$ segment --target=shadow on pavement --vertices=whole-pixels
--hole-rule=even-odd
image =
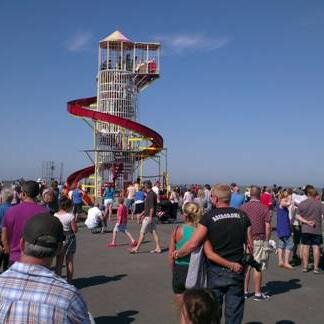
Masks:
[[[122,279],[122,278],[128,276],[125,274],[119,274],[121,275],[111,276],[111,277],[103,275],[99,275],[91,277],[82,278],[78,278],[73,280],[73,284],[76,288],[80,289],[92,286],[94,286],[106,283],[112,281],[117,281]]]
[[[281,320],[279,321],[278,321],[274,324],[295,324],[295,322],[294,321],[286,320]],[[263,322],[255,321],[251,321],[249,322],[244,323],[246,324],[263,324]]]
[[[126,324],[131,323],[135,321],[134,315],[138,314],[138,311],[132,310],[128,310],[130,311],[126,311],[118,313],[117,314],[116,316],[105,316],[97,317],[94,319],[96,324],[102,324],[106,323],[117,324]]]
[[[292,279],[288,281],[271,281],[266,283],[265,287],[265,291],[270,291],[268,292],[272,295],[276,295],[285,293],[291,290],[298,289],[302,287],[302,286],[299,279]]]

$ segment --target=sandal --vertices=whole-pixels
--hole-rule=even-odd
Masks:
[[[315,274],[320,274],[320,273],[319,269],[314,269],[313,272]]]
[[[307,268],[303,268],[302,271],[303,273],[307,273],[308,271],[308,269]]]
[[[161,250],[151,250],[150,253],[152,254],[157,253],[155,254],[160,254],[161,252]]]

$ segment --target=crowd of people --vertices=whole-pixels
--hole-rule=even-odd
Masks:
[[[151,233],[155,244],[151,253],[162,253],[157,226],[164,216],[176,222],[170,235],[168,259],[172,272],[172,286],[181,323],[219,323],[225,299],[224,311],[226,323],[242,323],[245,299],[250,298],[256,301],[267,301],[271,296],[262,291],[263,272],[267,270],[270,252],[277,255],[279,267],[289,271],[301,265],[302,272],[312,271],[315,275],[320,273],[320,265],[322,238],[322,222],[324,210],[323,198],[311,184],[301,188],[293,188],[249,186],[242,194],[237,184],[177,186],[173,186],[169,191],[162,190],[159,183],[137,181],[127,187],[124,193],[117,193],[112,185],[107,185],[103,192],[103,201],[92,205],[88,210],[85,225],[93,233],[105,233],[113,220],[113,208],[116,208],[116,221],[112,231],[112,238],[106,247],[113,248],[117,246],[117,236],[121,231],[130,241],[129,252],[133,254],[138,253],[147,233]],[[32,311],[32,307],[36,307],[33,316],[47,308],[46,315],[61,322],[74,323],[90,321],[87,308],[84,301],[72,284],[74,268],[73,257],[76,251],[76,235],[83,211],[83,191],[80,186],[68,192],[55,181],[49,186],[33,181],[26,181],[12,188],[1,188],[0,212],[1,238],[0,261],[4,272],[0,276],[0,301],[2,310],[0,318],[13,320]],[[192,269],[201,267],[202,262],[206,269],[206,281],[189,289],[187,281]],[[130,218],[140,224],[138,239],[128,231],[127,224]],[[198,262],[190,256],[196,250],[202,251],[203,258]],[[54,308],[58,293],[66,297]],[[61,278],[64,261],[66,266],[66,281]],[[56,284],[57,291],[50,291],[50,280]],[[276,228],[276,242],[272,239],[273,223]],[[253,292],[249,293],[251,273],[253,281]],[[24,287],[23,283],[33,281],[32,287]],[[12,285],[3,283],[10,278]],[[55,266],[50,268],[55,257]]]

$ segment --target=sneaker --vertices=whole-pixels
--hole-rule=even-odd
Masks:
[[[313,273],[316,274],[320,274],[320,269],[315,269],[314,267]]]
[[[249,292],[244,292],[244,298],[247,299],[249,298]]]
[[[254,295],[253,299],[256,301],[260,301],[269,300],[270,298],[271,297],[263,293],[259,294],[261,295]]]

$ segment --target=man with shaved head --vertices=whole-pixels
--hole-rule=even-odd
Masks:
[[[269,208],[263,205],[260,200],[261,188],[257,186],[252,186],[250,190],[250,194],[251,198],[250,201],[241,206],[241,210],[243,210],[248,216],[251,223],[251,231],[253,242],[253,253],[254,259],[262,265],[262,270],[265,270],[267,266],[267,254],[265,251],[268,246],[269,241],[271,233],[271,216]],[[266,300],[270,297],[261,292],[262,278],[262,272],[259,272],[254,269],[253,271],[254,287],[254,300],[259,301]],[[248,298],[248,292],[250,276],[250,268],[246,271],[245,284],[245,297]]]

